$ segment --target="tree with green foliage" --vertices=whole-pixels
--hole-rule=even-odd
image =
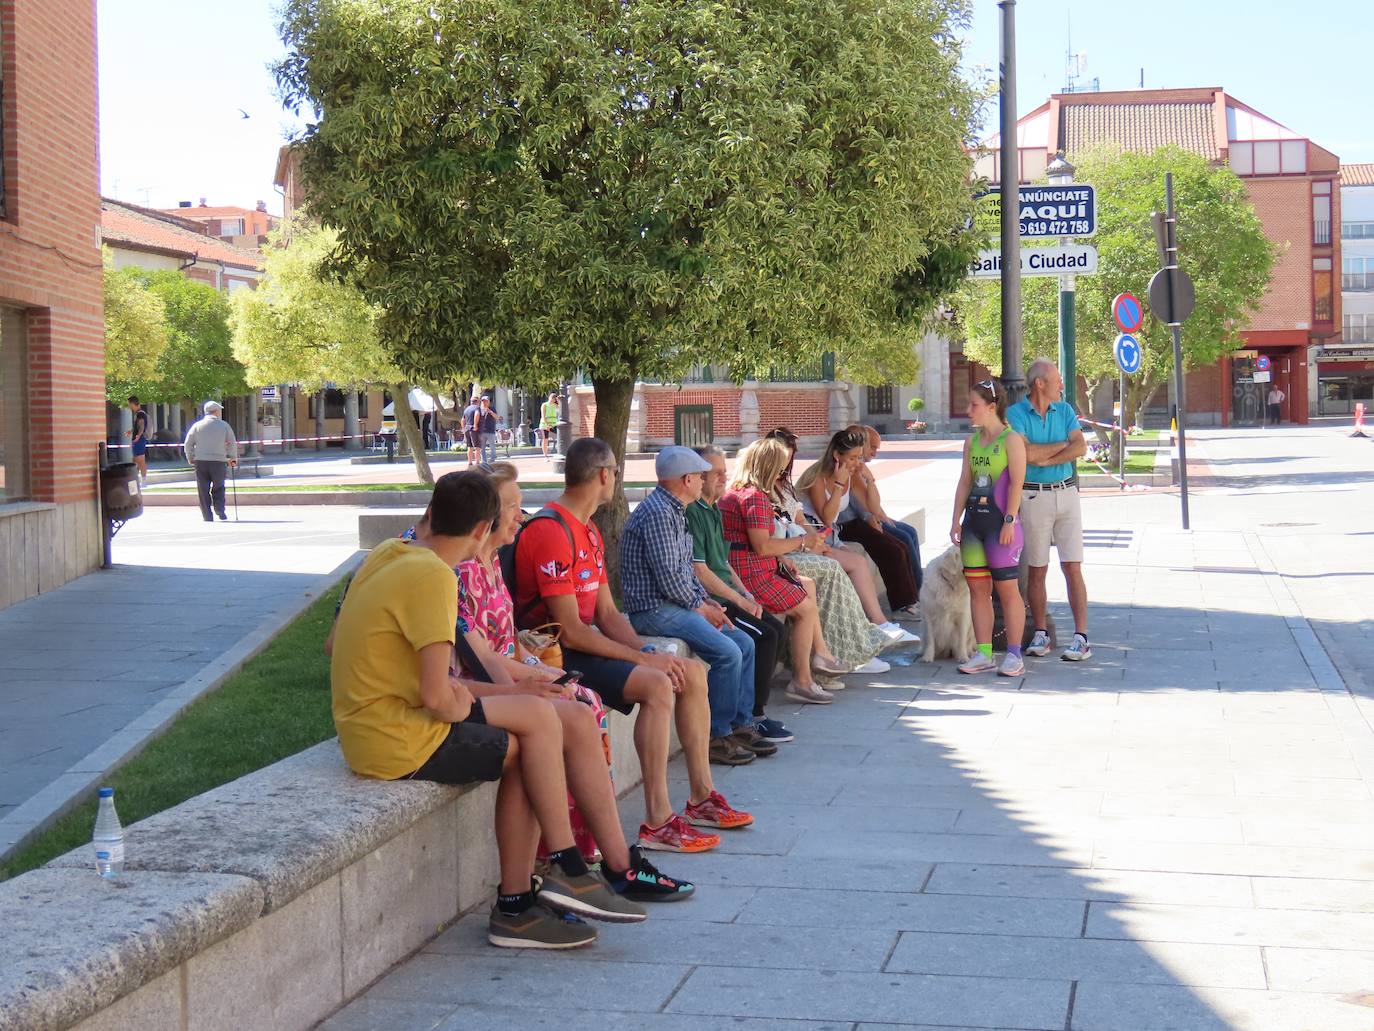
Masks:
[[[634,384],[638,378],[673,381],[695,363],[723,364],[739,379],[836,353],[838,367],[862,378],[910,371],[928,305],[912,303],[925,288],[932,250],[955,235],[971,214],[967,145],[977,122],[978,95],[959,70],[966,0],[770,0],[731,4],[675,0],[599,0],[287,0],[282,29],[289,54],[276,70],[285,103],[316,117],[298,144],[314,213],[340,232],[333,268],[352,276],[382,313],[383,338],[401,366],[419,378],[551,385],[583,369],[596,391],[595,431],[622,458]],[[622,494],[603,523],[613,540],[625,509]]]
[[[134,381],[144,381],[156,378],[162,358],[169,344],[166,307],[163,299],[148,288],[139,269],[133,268],[115,269],[111,252],[104,249],[104,291],[105,361],[107,396],[111,403],[122,405],[130,392],[125,385]]]
[[[255,386],[290,382],[317,392],[328,382],[355,389],[387,384],[396,402],[398,431],[407,444],[422,481],[434,483],[418,428],[403,415],[408,411],[409,382],[381,346],[378,330],[379,308],[367,301],[354,283],[321,274],[321,264],[338,247],[337,233],[301,217],[282,226],[271,235],[264,256],[264,276],[256,290],[238,292],[232,299],[230,322],[233,355],[246,367],[248,382]]]
[[[108,385],[111,397],[121,402],[130,394],[136,394],[146,402],[202,401],[210,397],[246,394],[245,369],[233,356],[228,320],[230,305],[227,294],[207,284],[191,280],[175,270],[125,269],[163,304],[167,331],[167,346],[151,376],[135,377]]]
[[[1213,166],[1199,155],[1172,146],[1148,153],[1124,153],[1102,150],[1071,159],[1077,164],[1076,179],[1096,187],[1098,233],[1091,241],[1100,254],[1098,272],[1075,279],[1076,366],[1091,395],[1102,383],[1115,380],[1118,374],[1111,346],[1119,331],[1111,319],[1110,304],[1115,295],[1128,291],[1147,303],[1147,286],[1160,265],[1150,212],[1164,209],[1164,173],[1174,174],[1180,262],[1195,284],[1198,307],[1182,328],[1184,367],[1209,366],[1241,345],[1240,332],[1267,291],[1276,251],[1265,235],[1242,181],[1228,168]],[[996,282],[969,282],[958,304],[967,354],[990,368],[1000,369],[1000,297]],[[1122,419],[1133,426],[1173,371],[1170,329],[1149,312],[1139,334],[1144,354],[1141,372],[1129,377]],[[1023,280],[1024,351],[1027,359],[1058,354],[1058,284],[1053,276]]]

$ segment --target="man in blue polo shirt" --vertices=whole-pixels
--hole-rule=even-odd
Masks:
[[[1087,593],[1082,574],[1083,540],[1081,508],[1075,468],[1076,459],[1086,452],[1086,443],[1074,409],[1062,400],[1064,385],[1059,371],[1052,361],[1038,357],[1027,369],[1028,396],[1008,409],[1007,422],[1026,439],[1027,467],[1020,513],[1025,539],[1024,553],[1028,567],[1028,600],[1035,630],[1025,654],[1040,657],[1049,653],[1046,581],[1051,545],[1057,549],[1075,625],[1074,639],[1061,656],[1066,661],[1081,661],[1092,655],[1087,633]]]

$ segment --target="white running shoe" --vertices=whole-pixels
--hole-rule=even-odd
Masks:
[[[1036,657],[1043,657],[1049,654],[1050,648],[1050,640],[1047,631],[1037,629],[1030,643],[1024,650],[1025,655]]]
[[[980,651],[975,651],[975,653],[957,668],[959,672],[965,674],[977,674],[997,670],[997,664],[989,657],[985,655]]]
[[[852,672],[855,674],[878,674],[888,672],[891,668],[890,664],[883,660],[875,657],[855,668]]]
[[[1067,649],[1062,653],[1061,658],[1066,661],[1082,661],[1092,656],[1092,649],[1087,639],[1083,634],[1075,633],[1073,640]]]
[[[1021,657],[1008,652],[1005,656],[998,670],[998,674],[1002,676],[1011,677],[1022,676],[1025,672],[1025,668],[1024,663]]]
[[[904,644],[920,641],[917,636],[909,632],[897,624],[889,621],[878,625],[878,629],[885,635],[892,644]]]

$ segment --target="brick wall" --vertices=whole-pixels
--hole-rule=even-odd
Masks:
[[[1311,185],[1307,178],[1285,178],[1261,179],[1247,178],[1245,185],[1268,238],[1282,249],[1275,263],[1270,287],[1248,328],[1255,330],[1293,329],[1312,320],[1312,242]]]
[[[0,302],[27,310],[28,331],[31,495],[35,500],[61,503],[94,498],[97,443],[104,438],[104,358],[97,134],[95,0],[0,0],[0,20],[3,30],[6,217],[0,224]]]
[[[742,390],[732,387],[688,387],[681,390],[646,391],[641,402],[645,407],[645,435],[650,438],[672,439],[674,435],[674,411],[676,407],[686,405],[710,405],[713,410],[712,425],[716,437],[737,437],[740,433],[740,399]]]
[[[829,422],[829,389],[760,390],[757,395],[759,407],[759,433],[765,434],[778,427],[784,426],[801,437],[815,436],[828,437],[831,432]]]

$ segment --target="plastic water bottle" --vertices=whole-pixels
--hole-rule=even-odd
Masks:
[[[103,787],[99,789],[99,805],[93,838],[96,867],[101,877],[112,880],[120,875],[124,861],[124,834],[115,806],[113,788]]]

